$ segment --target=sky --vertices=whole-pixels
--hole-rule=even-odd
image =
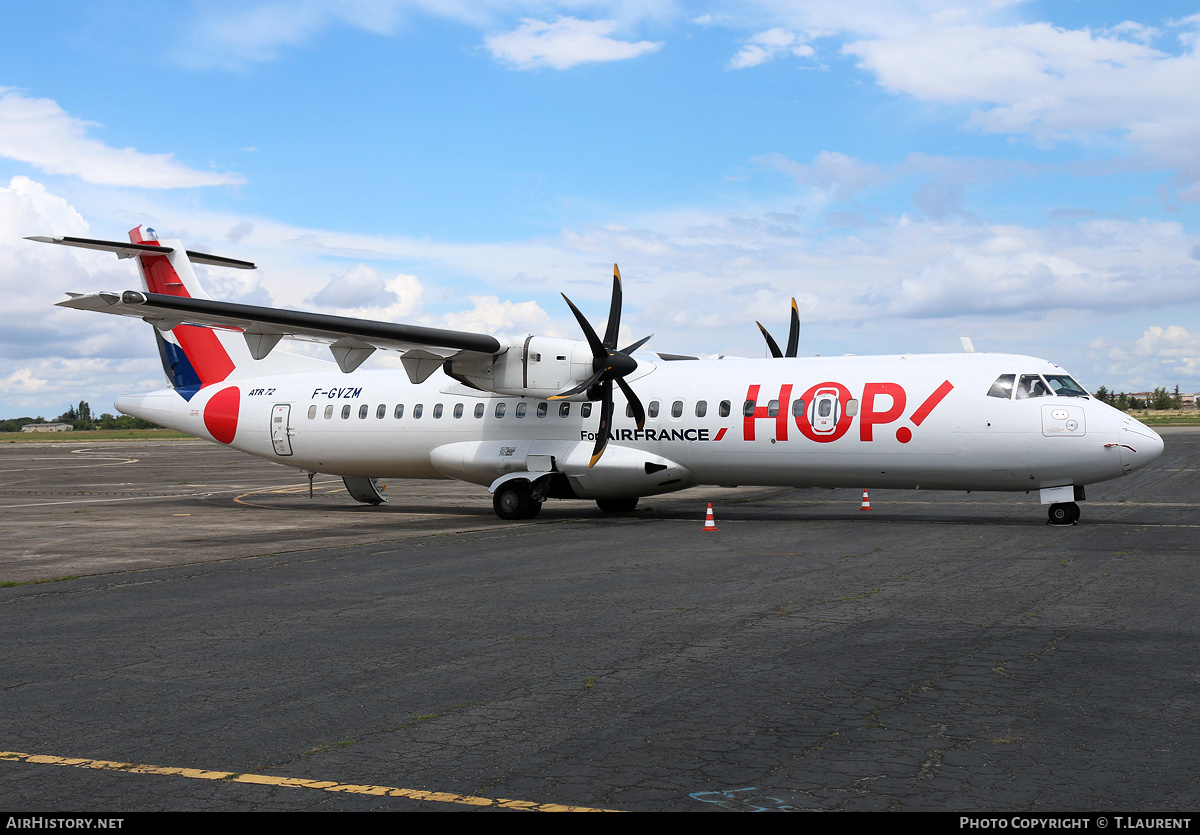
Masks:
[[[160,389],[165,382],[148,324],[54,307],[67,293],[137,288],[136,268],[115,256],[24,241],[30,234],[123,240],[140,223],[195,250],[257,262],[256,272],[197,267],[214,298],[497,334],[581,335],[559,293],[568,295],[601,331],[615,262],[624,276],[623,343],[654,333],[647,350],[765,357],[756,319],[783,341],[793,295],[802,315],[800,355],[957,352],[968,335],[978,350],[1035,355],[1061,364],[1091,390],[1200,389],[1200,2],[842,0],[738,1],[318,0],[160,3],[92,1],[6,4],[0,90],[0,417],[56,416],[81,399],[105,413],[117,393]]]

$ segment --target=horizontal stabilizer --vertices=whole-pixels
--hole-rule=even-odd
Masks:
[[[123,259],[144,255],[164,255],[175,251],[172,247],[147,244],[115,242],[75,237],[62,237],[30,236],[25,239],[39,242],[57,244],[95,250],[113,252]],[[225,257],[185,250],[187,256],[192,262],[215,266],[243,269],[256,269],[255,263]]]

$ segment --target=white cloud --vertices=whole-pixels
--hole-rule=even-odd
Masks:
[[[585,21],[570,17],[562,17],[553,22],[526,18],[514,31],[486,38],[485,43],[495,59],[519,69],[549,67],[562,70],[584,63],[629,59],[660,48],[663,43],[647,41],[633,42],[618,40],[608,36],[618,28],[618,22],[609,20]]]
[[[336,311],[341,314],[380,321],[411,321],[423,313],[422,305],[424,289],[419,279],[413,275],[399,274],[385,281],[374,268],[359,262],[343,274],[331,276],[328,284],[307,301],[319,309]]]
[[[1170,391],[1178,384],[1182,392],[1195,393],[1200,390],[1200,331],[1191,331],[1180,325],[1159,326],[1151,325],[1136,339],[1097,338],[1089,346],[1089,352],[1094,362],[1106,371],[1096,382],[1115,379],[1119,385],[1108,384],[1113,391],[1140,391],[1163,387]]]
[[[1165,328],[1158,326],[1151,326],[1135,344],[1134,353],[1143,356],[1153,356],[1177,365],[1194,375],[1200,371],[1200,331],[1190,331],[1180,325],[1171,325]]]
[[[1036,229],[1013,226],[963,226],[949,243],[945,254],[922,265],[916,273],[904,277],[888,308],[896,315],[934,317],[979,313],[994,315],[1025,313],[1038,318],[1052,318],[1053,310],[1123,311],[1200,302],[1200,265],[1189,255],[1195,239],[1174,222],[1091,220],[1073,226]]]
[[[463,18],[467,11],[462,3],[436,3],[407,0],[299,0],[292,2],[269,1],[265,2],[224,2],[199,4],[194,16],[184,28],[187,40],[173,48],[172,58],[185,66],[200,69],[214,68],[239,71],[253,64],[274,60],[287,48],[301,46],[331,26],[345,25],[379,34],[389,34],[394,31],[407,10],[439,12],[445,16]]]
[[[31,99],[11,88],[0,88],[0,155],[30,164],[48,173],[76,176],[92,184],[149,188],[185,188],[243,183],[244,179],[234,174],[199,171],[176,162],[171,154],[145,154],[133,148],[115,149],[87,135],[88,129],[97,125],[68,115],[52,99]]]
[[[741,69],[759,65],[789,51],[799,57],[812,57],[815,53],[811,46],[805,44],[797,34],[778,27],[773,28],[757,33],[746,40],[742,48],[728,63],[728,69]]]
[[[762,356],[763,344],[753,322],[759,318],[779,338],[786,333],[789,296],[797,296],[803,311],[802,353],[957,350],[959,333],[971,334],[980,349],[1044,354],[1081,374],[1087,364],[1078,352],[1101,331],[1139,362],[1133,343],[1150,325],[1186,321],[1200,306],[1200,239],[1178,223],[1092,219],[1037,229],[912,216],[885,216],[849,230],[830,226],[821,211],[798,206],[794,194],[773,204],[715,210],[697,208],[626,215],[621,223],[575,224],[555,238],[468,243],[299,228],[268,219],[163,205],[164,195],[152,193],[133,206],[167,238],[182,237],[189,248],[254,260],[260,271],[201,270],[215,297],[496,334],[543,333],[578,337],[578,328],[556,292],[566,291],[598,329],[604,325],[613,260],[620,262],[625,280],[623,331],[632,340],[654,331],[653,350]],[[68,370],[75,360],[98,361],[93,386],[63,393],[64,405],[83,398],[107,408],[113,391],[162,385],[147,325],[52,307],[64,290],[124,289],[137,283],[131,264],[100,253],[18,241],[25,234],[89,234],[88,226],[71,205],[25,177],[0,190],[0,291],[10,303],[0,314],[0,354],[33,375],[9,380],[8,413],[17,394],[31,399],[36,380],[85,379]],[[828,154],[796,169],[817,189],[863,188],[882,173],[849,157]],[[1088,381],[1129,389],[1136,376],[1115,359],[1096,360]],[[909,160],[915,171],[953,169],[938,157]],[[231,252],[226,237],[243,223],[254,227]],[[828,196],[804,197],[820,208]],[[548,277],[530,284],[528,275]]]
[[[550,335],[556,335],[550,323],[550,318],[535,301],[518,302],[502,301],[495,295],[471,296],[472,309],[448,314],[442,317],[443,326],[453,329],[502,335],[510,335],[529,332]]]
[[[892,179],[881,168],[836,151],[820,151],[810,164],[799,163],[780,154],[766,154],[758,160],[795,178],[797,185],[815,187],[827,193],[830,200],[848,200],[863,189],[881,185]]]
[[[1193,179],[1200,176],[1200,165],[1193,151],[1200,139],[1200,57],[1194,44],[1176,56],[1146,45],[1153,34],[1135,24],[1124,24],[1104,34],[1081,30],[1065,30],[1043,23],[1006,26],[977,25],[928,27],[900,37],[865,39],[845,45],[844,52],[857,57],[861,66],[877,75],[882,86],[924,101],[978,105],[967,125],[987,132],[1026,133],[1046,143],[1097,132],[1119,131],[1159,162],[1183,167]]]

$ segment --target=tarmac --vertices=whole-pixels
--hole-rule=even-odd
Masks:
[[[1123,479],[1090,486],[1078,526],[1051,527],[1035,495],[871,491],[869,513],[855,490],[701,489],[644,500],[637,514],[605,516],[590,502],[549,502],[539,518],[518,524],[497,519],[483,488],[443,481],[387,482],[388,505],[374,508],[353,503],[336,477],[304,475],[198,441],[23,443],[0,446],[0,581],[20,584],[1,588],[0,810],[38,812],[581,809],[700,811],[1180,812],[1200,807],[1197,535],[1200,531],[1200,427],[1163,428],[1167,451],[1154,464]],[[711,501],[718,532],[701,530]]]

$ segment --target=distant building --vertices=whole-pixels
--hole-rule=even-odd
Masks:
[[[26,424],[21,426],[21,431],[29,433],[42,432],[58,432],[73,431],[74,427],[70,424],[64,423],[41,423],[39,424]]]

